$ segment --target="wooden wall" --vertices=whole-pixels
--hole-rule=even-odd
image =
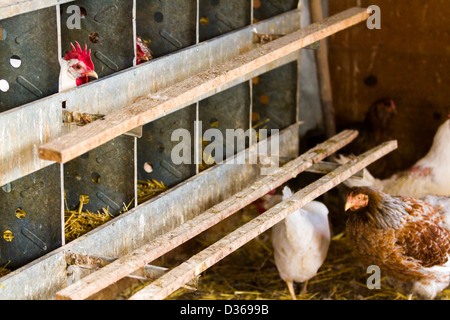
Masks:
[[[329,0],[329,15],[354,6],[368,7],[373,4],[381,7],[381,30],[369,30],[364,23],[331,37],[329,41],[329,54],[334,103],[338,124],[345,124],[356,121],[361,121],[370,104],[378,98],[391,97],[397,105],[398,113],[394,121],[393,137],[399,141],[399,149],[387,157],[388,167],[380,176],[387,176],[400,169],[405,169],[427,153],[431,145],[434,134],[439,125],[444,122],[450,110],[450,1],[446,0]]]

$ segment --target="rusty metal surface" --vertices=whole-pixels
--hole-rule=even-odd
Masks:
[[[8,153],[2,149],[1,159],[2,163],[0,174],[0,186],[51,164],[38,159],[37,147],[48,140],[59,136],[63,130],[61,116],[57,114],[62,102],[66,101],[66,106],[70,110],[95,114],[106,114],[132,103],[138,97],[165,87],[233,57],[254,47],[252,32],[253,26],[227,34],[216,39],[199,44],[139,66],[115,73],[114,76],[106,76],[102,79],[31,103],[18,109],[11,110],[11,113],[0,113],[0,143],[7,146]],[[300,12],[296,10],[254,25],[261,32],[289,33],[299,29],[300,22],[299,18]],[[12,134],[9,128],[31,127],[35,126],[33,132],[29,130],[20,133]],[[277,62],[281,64],[297,59],[293,56],[289,56]],[[7,159],[23,159],[19,166]],[[53,117],[48,121],[38,121],[37,118]],[[267,65],[267,69],[274,68],[274,65]],[[186,64],[186,60],[193,63]]]
[[[147,42],[155,57],[159,57],[192,45],[196,43],[196,33],[197,3],[193,0],[172,0],[158,1],[136,0],[136,26],[137,34],[141,36],[144,41]]]
[[[66,252],[71,253],[112,257],[119,257],[143,245],[146,241],[171,230],[187,220],[199,214],[233,194],[241,190],[256,180],[261,172],[257,165],[238,165],[220,164],[186,180],[168,191],[124,214],[32,263],[5,276],[0,279],[0,291],[0,299],[52,299],[55,293],[63,287],[67,280],[65,256]],[[280,155],[288,157],[298,156],[298,126],[294,125],[280,133]],[[239,153],[237,157],[245,156],[245,153]]]
[[[9,84],[9,90],[5,92],[0,91],[0,112],[40,99],[58,92],[59,63],[58,65],[57,42],[56,12],[55,8],[47,8],[38,11],[32,12],[6,19],[0,21],[0,27],[3,31],[4,39],[0,41],[0,79],[6,80]],[[20,62],[20,66],[14,67],[9,59],[14,58]]]
[[[9,184],[3,187],[0,191],[0,266],[8,265],[8,269],[16,269],[28,263],[61,246],[62,242],[61,200],[60,191],[60,165],[55,164]],[[10,230],[12,237],[12,241],[8,241],[4,235]]]

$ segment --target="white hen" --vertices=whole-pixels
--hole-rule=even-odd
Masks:
[[[381,180],[373,177],[367,169],[364,170],[364,179],[351,178],[344,183],[349,187],[362,186],[369,186],[389,194],[397,196],[406,196],[416,198],[421,198],[427,195],[450,196],[450,120],[448,120],[440,126],[435,135],[433,143],[428,153],[413,166],[409,169],[398,173],[387,179]],[[337,161],[342,164],[350,160],[342,155]]]
[[[318,270],[322,265],[327,255],[330,242],[330,230],[328,220],[328,210],[326,206],[319,202],[313,201],[291,214],[272,228],[272,238],[275,262],[281,278],[286,282],[293,300],[296,300],[293,284],[294,281],[300,283],[305,282],[302,292],[306,292],[307,281],[316,275]],[[289,199],[292,195],[292,191],[287,186],[283,190],[283,200]]]

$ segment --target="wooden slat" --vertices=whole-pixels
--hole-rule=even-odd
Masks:
[[[388,153],[397,148],[397,141],[389,141],[363,154],[353,161],[342,166],[325,176],[294,194],[292,198],[282,202],[267,211],[194,256],[144,288],[131,297],[130,300],[159,300],[165,298],[186,283],[260,234],[266,231],[289,215],[350,177],[354,174]]]
[[[318,50],[315,50],[315,54],[319,84],[319,89],[324,124],[326,136],[328,138],[336,134],[335,115],[335,111],[333,105],[331,81],[329,67],[327,42],[324,38],[320,42],[320,46]],[[313,22],[318,22],[323,20],[323,13],[322,0],[310,0],[311,18]]]
[[[322,22],[313,24],[241,55],[226,62],[213,67],[205,71],[158,92],[159,98],[148,97],[109,115],[102,120],[89,124],[57,139],[43,145],[39,149],[39,157],[46,160],[65,163],[93,149],[138,126],[142,125],[197,101],[220,90],[221,86],[240,79],[269,64],[317,41],[365,20],[369,17],[365,9],[359,8],[352,8],[327,19]]]
[[[322,161],[305,170],[308,172],[322,174],[327,174],[333,171],[339,167],[340,166],[338,163]],[[352,178],[364,178],[363,171],[361,171],[352,176]]]
[[[108,265],[98,271],[63,289],[56,294],[56,299],[70,299],[74,300],[85,299],[135,271],[211,227],[284,183],[318,162],[332,154],[355,139],[358,133],[352,130],[346,130],[332,138],[318,145],[299,157],[291,161],[279,169],[272,175],[263,177],[247,188],[211,208],[200,215],[188,221],[172,231],[159,237]]]

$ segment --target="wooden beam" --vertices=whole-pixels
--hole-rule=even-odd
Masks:
[[[159,300],[165,298],[186,283],[260,234],[266,231],[289,215],[350,177],[354,174],[388,153],[397,148],[397,141],[390,141],[379,146],[359,156],[356,160],[341,166],[337,169],[294,194],[291,198],[280,203],[210,246],[167,273],[132,296],[129,300]]]
[[[224,85],[239,79],[246,81],[245,77],[257,70],[317,41],[363,21],[369,16],[365,9],[359,8],[352,8],[329,18],[319,23],[313,24],[269,43],[262,45],[250,51],[189,78],[165,89],[157,92],[157,96],[153,95],[142,99],[133,104],[107,116],[102,120],[96,121],[43,145],[39,149],[39,155],[41,159],[65,163],[131,130],[177,110],[215,93]]]
[[[340,164],[334,162],[330,162],[322,161],[305,170],[308,172],[320,174],[327,174],[333,171],[338,168]],[[352,178],[362,178],[364,177],[363,172],[364,171],[361,171],[352,176]]]
[[[318,145],[299,157],[291,161],[276,171],[271,175],[265,176],[257,181],[247,188],[218,204],[196,217],[188,221],[170,232],[158,237],[147,244],[122,257],[94,273],[67,287],[56,293],[56,299],[69,299],[73,300],[86,299],[101,290],[135,271],[211,227],[284,183],[318,162],[332,154],[355,139],[358,131],[346,130],[332,138]]]
[[[315,50],[315,54],[317,66],[318,80],[319,78],[320,97],[325,130],[327,139],[328,138],[336,134],[335,115],[335,111],[333,106],[332,95],[331,81],[329,69],[328,52],[327,43],[325,39],[321,39],[319,49]],[[323,15],[322,0],[311,0],[310,2],[311,18],[313,23],[319,22],[323,20]]]

